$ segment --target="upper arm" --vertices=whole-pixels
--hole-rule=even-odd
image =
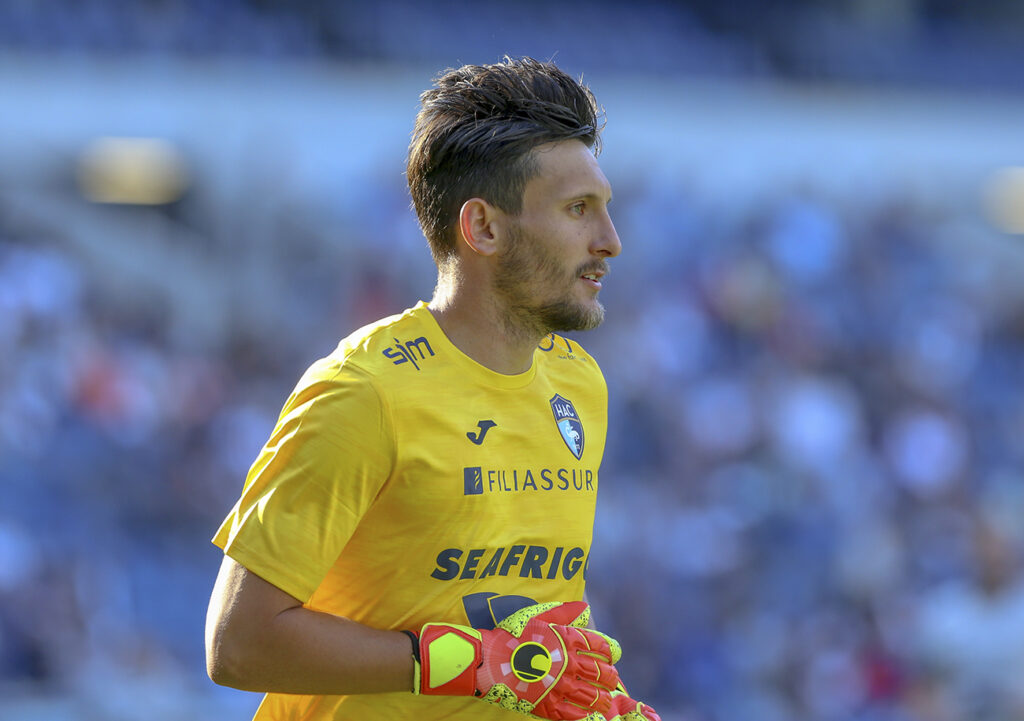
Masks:
[[[392,433],[386,409],[371,379],[355,365],[339,369],[331,367],[307,374],[285,405],[271,435],[249,470],[240,498],[214,536],[214,543],[245,567],[298,599],[308,600],[318,588],[392,472],[393,456]]]
[[[216,579],[208,608],[205,633],[207,666],[209,674],[215,680],[238,665],[238,660],[246,648],[260,641],[261,632],[279,614],[289,609],[301,606],[301,601],[251,572],[229,556],[225,555]]]

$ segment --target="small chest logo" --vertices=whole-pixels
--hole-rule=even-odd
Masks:
[[[477,445],[481,445],[489,429],[494,427],[498,424],[491,420],[482,420],[478,422],[478,432],[467,432],[466,435],[471,442]]]
[[[577,459],[581,458],[584,448],[584,432],[582,424],[572,402],[556,393],[549,401],[559,432],[566,445]]]

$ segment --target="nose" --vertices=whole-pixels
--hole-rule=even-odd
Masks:
[[[621,242],[610,216],[605,210],[603,220],[598,237],[593,244],[591,250],[594,253],[603,257],[615,257],[619,255],[621,251]]]

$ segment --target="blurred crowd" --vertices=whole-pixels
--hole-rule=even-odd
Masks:
[[[736,201],[699,195],[691,183],[615,178],[614,218],[625,245],[602,294],[609,313],[605,325],[578,338],[601,362],[611,388],[608,444],[587,586],[601,626],[627,650],[621,669],[630,690],[659,709],[667,721],[1007,721],[1024,718],[1024,585],[1020,582],[1024,504],[1024,305],[1019,286],[1022,258],[1012,240],[986,228],[968,205],[889,193],[872,200],[827,197],[810,186]],[[196,346],[171,333],[164,303],[141,292],[129,303],[111,297],[101,281],[60,237],[7,215],[0,204],[0,696],[69,698],[105,719],[135,718],[142,697],[158,718],[189,718],[183,699],[213,694],[202,661],[202,623],[220,553],[207,541],[237,496],[246,471],[303,368],[354,327],[412,304],[432,287],[426,245],[382,244],[353,218],[318,283],[300,282],[311,256],[287,253],[289,237],[276,237],[288,293],[303,300],[305,339],[278,327],[241,326],[215,346]],[[395,207],[407,240],[414,235],[400,187],[362,189],[377,207]],[[411,272],[409,253],[425,261]]]
[[[237,456],[245,433],[266,435],[266,415],[254,412],[248,386],[260,380],[244,359],[231,369],[231,358],[184,352],[166,342],[161,313],[140,296],[137,307],[119,307],[106,300],[81,263],[58,242],[5,227],[0,223],[0,582],[0,719],[34,717],[5,706],[21,698],[69,699],[73,709],[40,718],[137,718],[139,701],[152,699],[158,719],[162,697],[178,719],[187,717],[187,692],[202,675],[202,619],[215,562],[204,547],[215,517],[228,507],[243,472]]]
[[[1024,90],[1020,67],[1024,57],[1020,36],[1024,10],[1017,0],[986,0],[969,4],[946,0],[855,0],[827,3],[802,0],[691,0],[687,2],[592,0],[518,0],[513,4],[483,0],[380,0],[370,3],[317,0],[148,0],[133,2],[118,0],[16,0],[0,3],[0,48],[70,57],[240,57],[268,61],[329,58],[355,62],[451,64],[456,46],[464,58],[532,54],[546,59],[557,53],[560,62],[574,68],[662,75],[692,74],[728,78],[773,77],[1009,90]]]

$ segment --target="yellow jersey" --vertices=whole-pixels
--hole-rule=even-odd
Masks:
[[[285,404],[273,432],[248,473],[240,499],[217,531],[213,542],[241,565],[317,610],[342,616],[379,629],[418,629],[426,622],[447,622],[489,628],[506,615],[535,602],[580,600],[583,594],[607,422],[607,389],[598,365],[576,342],[552,333],[536,348],[530,370],[518,375],[501,375],[473,361],[448,340],[424,302],[355,332],[305,373]],[[414,695],[410,693],[339,696],[267,694],[254,718],[293,721],[459,718],[500,721],[522,717],[471,698]]]

